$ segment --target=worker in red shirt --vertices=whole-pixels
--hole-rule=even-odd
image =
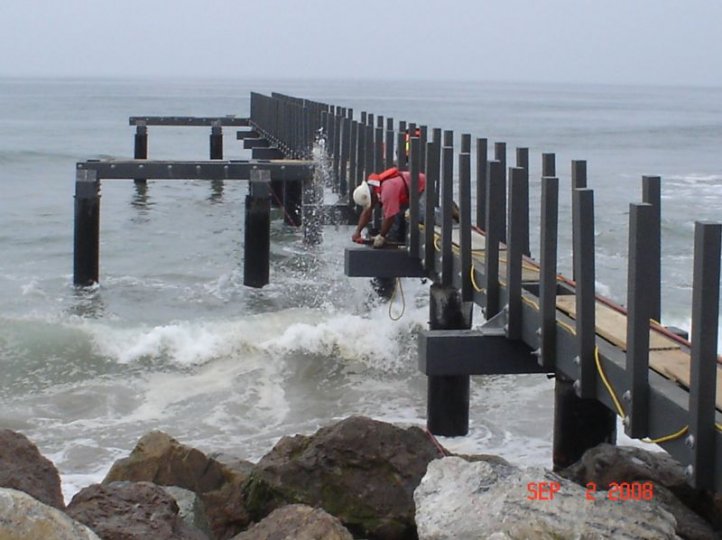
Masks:
[[[388,238],[389,241],[401,242],[405,241],[406,224],[404,212],[408,207],[410,198],[411,176],[410,172],[391,168],[379,174],[372,174],[354,190],[353,199],[363,209],[359,217],[358,223],[352,237],[353,242],[363,242],[361,234],[363,230],[372,218],[373,209],[376,203],[381,205],[383,218],[379,232],[373,239],[373,247],[378,248],[383,247]],[[418,183],[418,192],[423,194],[426,184],[426,175],[419,172]],[[422,202],[419,208],[423,208]]]

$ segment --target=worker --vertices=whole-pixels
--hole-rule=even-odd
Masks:
[[[407,171],[400,171],[396,168],[391,168],[379,174],[372,174],[353,191],[353,199],[362,209],[356,228],[351,238],[355,242],[362,242],[362,232],[371,220],[374,207],[377,203],[381,205],[383,218],[377,235],[373,237],[373,247],[382,248],[387,241],[400,242],[405,242],[406,224],[404,213],[409,204],[411,181],[411,174]],[[418,193],[423,193],[426,185],[426,175],[419,172],[418,181]],[[420,197],[420,211],[423,211],[423,203]]]

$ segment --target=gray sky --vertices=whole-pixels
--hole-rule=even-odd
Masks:
[[[722,86],[722,0],[705,0],[405,0],[0,0],[0,76],[48,76],[270,78],[453,79],[713,85]]]

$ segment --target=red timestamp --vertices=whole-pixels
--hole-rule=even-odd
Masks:
[[[598,494],[611,501],[636,501],[640,500],[649,501],[653,500],[654,496],[654,484],[651,482],[611,482],[607,491]],[[587,482],[586,487],[585,496],[586,500],[592,501],[596,500],[597,484],[594,482]]]
[[[611,501],[636,501],[640,500],[649,501],[653,500],[654,496],[654,484],[651,482],[634,482],[613,482],[609,484],[608,490],[597,493],[597,484],[594,482],[588,482],[585,487],[585,499],[589,501],[595,501],[597,497],[601,497]],[[527,500],[549,501],[554,500],[555,496],[562,491],[562,487],[559,482],[551,481],[545,481],[541,482],[529,482],[527,485]]]

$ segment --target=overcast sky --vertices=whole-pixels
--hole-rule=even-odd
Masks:
[[[701,85],[722,86],[722,1],[714,0],[299,0],[0,0],[0,76],[199,77],[228,78],[314,78],[506,80]]]

